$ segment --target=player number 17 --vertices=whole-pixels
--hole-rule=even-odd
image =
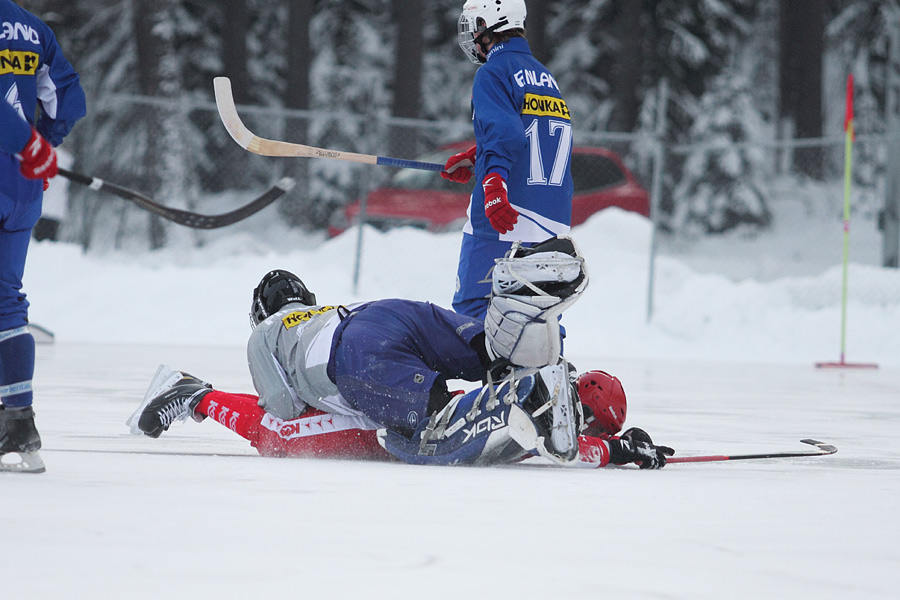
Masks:
[[[561,186],[564,180],[569,160],[572,140],[572,128],[570,123],[562,121],[552,120],[548,122],[550,137],[556,139],[558,145],[555,158],[548,181],[545,174],[542,157],[540,136],[538,129],[542,123],[536,118],[525,131],[530,144],[530,171],[527,183],[531,185],[540,185]]]

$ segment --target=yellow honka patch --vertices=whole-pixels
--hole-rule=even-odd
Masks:
[[[559,117],[570,121],[570,114],[566,103],[563,99],[550,96],[546,96],[527,93],[524,98],[522,114],[540,116]]]
[[[331,306],[325,306],[305,311],[293,311],[282,318],[282,322],[285,328],[289,329],[306,322],[312,318],[335,309],[337,307]]]
[[[0,50],[0,75],[6,74],[23,75],[34,75],[38,68],[40,56],[37,53],[25,51],[17,51],[6,49]]]

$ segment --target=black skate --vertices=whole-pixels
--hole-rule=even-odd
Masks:
[[[17,472],[40,473],[46,471],[45,466],[38,452],[41,447],[41,440],[34,423],[34,412],[32,407],[14,408],[0,406],[0,472]]]
[[[143,434],[156,439],[176,420],[185,421],[189,415],[199,421],[203,419],[194,415],[194,410],[204,396],[212,390],[212,386],[188,374],[173,370],[165,365],[161,365],[151,383],[142,403],[126,422],[129,426],[132,434],[139,435]]]

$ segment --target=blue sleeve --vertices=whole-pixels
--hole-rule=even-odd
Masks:
[[[506,179],[514,163],[527,147],[527,141],[521,117],[521,101],[516,99],[514,87],[500,75],[483,66],[476,74],[473,90],[473,103],[476,122],[475,126],[479,158],[485,162],[485,173],[498,172]]]
[[[85,95],[80,83],[78,74],[64,56],[53,33],[46,27],[43,36],[43,63],[37,74],[37,96],[42,108],[41,115],[35,127],[42,136],[55,146],[61,144],[65,136],[69,133],[76,122],[86,114],[86,106]]]
[[[30,139],[31,133],[31,127],[26,121],[22,119],[15,109],[0,98],[0,151],[10,154],[15,154],[21,152]]]

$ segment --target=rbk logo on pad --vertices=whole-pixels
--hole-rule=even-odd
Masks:
[[[477,422],[469,429],[463,429],[465,436],[463,443],[465,443],[471,439],[490,432],[501,429],[507,426],[505,419],[505,412],[499,415],[493,416],[489,416]]]

